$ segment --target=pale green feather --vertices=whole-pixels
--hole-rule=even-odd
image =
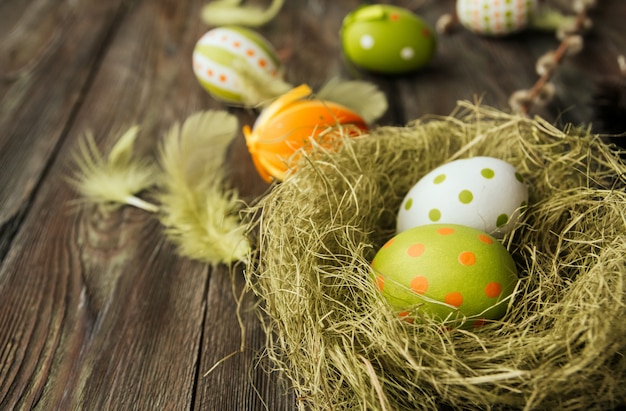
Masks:
[[[161,220],[166,228],[166,233],[171,241],[178,246],[180,254],[201,261],[214,264],[245,260],[250,247],[246,236],[245,227],[241,222],[237,214],[242,205],[235,191],[225,189],[223,164],[227,149],[237,131],[238,123],[235,117],[223,111],[207,111],[191,115],[182,126],[176,124],[167,133],[161,145],[160,160],[163,169],[158,196],[161,204]]]
[[[78,148],[73,154],[74,164],[76,168],[68,179],[81,196],[83,201],[116,208],[122,205],[131,205],[154,213],[159,209],[154,205],[135,196],[140,192],[152,186],[155,182],[156,168],[148,161],[134,158],[133,153],[134,142],[138,132],[138,127],[132,127],[121,136],[106,158],[97,146],[93,134],[88,131],[78,143]]]
[[[316,94],[317,98],[334,102],[343,105],[357,113],[368,123],[372,123],[382,116],[386,111],[388,107],[387,99],[384,93],[374,84],[368,82],[356,80],[344,80],[337,78],[333,78],[326,83]]]

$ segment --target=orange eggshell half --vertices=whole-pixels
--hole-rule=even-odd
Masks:
[[[244,128],[247,143],[255,165],[260,174],[266,181],[270,182],[274,179],[283,180],[285,173],[298,158],[294,154],[300,149],[309,147],[312,139],[323,145],[330,143],[325,138],[337,138],[341,133],[323,133],[333,127],[340,125],[353,125],[345,133],[350,136],[358,135],[367,130],[367,126],[362,117],[345,107],[332,102],[317,100],[298,100],[290,103],[273,113],[270,117],[265,119],[252,130],[248,127]]]

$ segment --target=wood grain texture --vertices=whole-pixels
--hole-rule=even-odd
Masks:
[[[66,0],[0,1],[0,313],[0,409],[88,410],[296,410],[296,397],[279,374],[265,372],[270,366],[263,357],[265,338],[254,308],[258,298],[245,292],[242,268],[210,267],[178,257],[155,217],[129,207],[106,213],[96,207],[75,207],[76,195],[63,179],[71,169],[71,154],[85,131],[93,130],[99,148],[109,151],[119,134],[134,123],[142,127],[136,147],[140,155],[155,156],[158,140],[172,124],[199,110],[227,108],[243,124],[253,124],[257,111],[222,106],[199,87],[192,72],[191,55],[196,40],[208,29],[198,18],[205,0]],[[284,57],[287,81],[293,84],[309,83],[315,90],[334,76],[371,80],[387,93],[391,108],[378,123],[401,125],[427,114],[448,114],[459,100],[483,99],[484,103],[505,109],[511,92],[532,86],[537,77],[533,69],[536,59],[558,43],[552,34],[529,32],[503,39],[488,39],[460,29],[439,39],[438,55],[426,70],[399,77],[379,76],[352,68],[343,58],[338,34],[343,16],[363,2],[355,0],[289,0],[274,21],[259,29]],[[622,16],[626,15],[626,1],[602,0],[592,16],[597,23],[581,54],[566,60],[554,79],[558,91],[555,102],[537,112],[555,123],[588,123],[591,119],[590,100],[595,80],[617,73],[616,56],[626,50]],[[256,173],[240,132],[230,148],[225,163],[231,185],[250,203],[271,189]],[[408,0],[389,2],[415,10],[432,26],[440,15],[453,9],[454,0]]]
[[[78,105],[108,37],[121,3],[120,1],[101,2],[92,0],[80,0],[58,4],[48,1],[39,0],[32,2],[5,2],[0,4],[0,34],[3,40],[0,44],[0,127],[0,182],[0,256],[4,252],[30,202],[33,192],[54,155]]]

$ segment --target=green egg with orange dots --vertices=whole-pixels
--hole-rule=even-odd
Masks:
[[[378,251],[372,263],[375,285],[387,302],[402,317],[416,308],[424,314],[442,321],[467,317],[467,324],[477,327],[488,321],[502,318],[506,313],[510,298],[518,281],[517,271],[513,258],[506,248],[493,237],[475,228],[453,224],[434,224],[415,227],[397,234]]]
[[[383,74],[400,74],[417,70],[427,65],[435,55],[436,49],[436,38],[435,33],[427,23],[409,10],[391,5],[375,4],[360,7],[350,13],[344,18],[340,32],[344,54],[353,64],[366,70]]]

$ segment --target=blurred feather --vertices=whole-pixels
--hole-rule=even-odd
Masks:
[[[284,3],[284,0],[273,0],[269,7],[266,9],[254,6],[241,6],[241,0],[218,0],[204,6],[201,13],[202,20],[206,23],[213,26],[239,25],[251,27],[259,27],[271,21],[280,11]]]
[[[283,80],[280,75],[276,76],[272,76],[264,71],[255,69],[248,64],[238,61],[234,61],[234,67],[240,75],[240,80],[242,84],[242,98],[244,106],[249,107],[255,107],[261,105],[267,104],[277,97],[288,91],[294,87]]]
[[[207,111],[194,114],[187,119],[182,126],[176,124],[167,133],[161,145],[160,158],[163,171],[160,182],[160,190],[158,194],[162,209],[161,220],[165,227],[169,239],[178,246],[181,255],[212,264],[244,260],[250,247],[245,234],[245,227],[237,216],[241,204],[235,191],[224,189],[224,179],[223,162],[229,145],[237,131],[238,123],[235,117],[223,111]]]
[[[353,80],[344,80],[337,78],[333,78],[320,89],[316,94],[316,98],[331,101],[342,105],[352,110],[360,115],[367,123],[371,124],[383,115],[386,111],[388,107],[387,99],[384,93],[379,90],[377,86],[369,82]]]
[[[138,160],[133,157],[133,147],[139,129],[135,126],[126,131],[119,139],[110,152],[107,158],[101,153],[96,144],[93,134],[88,131],[78,143],[78,149],[73,154],[74,163],[77,168],[68,180],[83,198],[82,201],[108,206],[114,208],[127,204],[152,212],[159,211],[156,206],[136,197],[136,194],[152,186],[155,182],[156,167],[146,160]]]

